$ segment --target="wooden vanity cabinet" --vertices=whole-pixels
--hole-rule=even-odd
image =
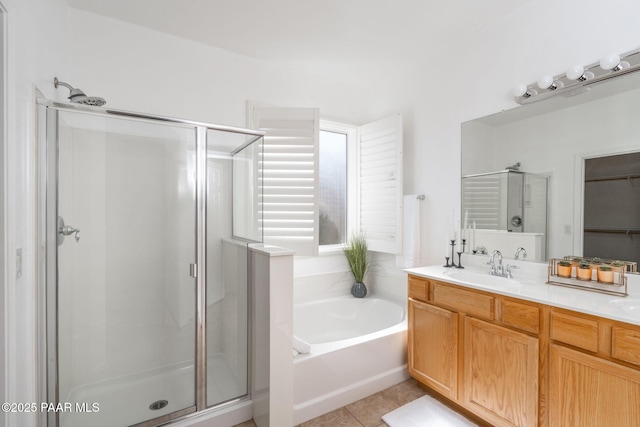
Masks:
[[[457,399],[458,327],[458,315],[454,312],[415,300],[409,300],[408,315],[409,323],[414,326],[408,330],[408,364],[409,374],[421,382],[449,398],[453,400]],[[424,334],[423,331],[430,331]]]
[[[408,369],[413,377],[494,426],[605,427],[640,427],[640,326],[540,304],[438,281],[409,275],[409,290]]]
[[[410,375],[431,388],[496,426],[536,426],[538,422],[538,375],[539,357],[537,333],[539,329],[540,307],[487,293],[436,281],[409,276],[409,292],[408,367]]]
[[[495,426],[538,426],[538,339],[523,333],[471,317],[466,317],[464,339],[464,387],[463,405]]]
[[[640,371],[579,351],[551,343],[550,357],[549,426],[611,427],[633,427],[640,426]]]
[[[553,308],[550,314],[549,391],[549,425],[556,426],[572,425],[590,427],[640,427],[640,327],[571,311]]]

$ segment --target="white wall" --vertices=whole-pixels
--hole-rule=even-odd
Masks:
[[[2,309],[6,322],[5,339],[7,368],[5,381],[1,386],[6,388],[6,402],[38,402],[36,367],[36,309],[37,305],[35,223],[36,201],[35,197],[36,175],[34,170],[35,162],[35,112],[33,100],[36,86],[49,97],[54,96],[53,76],[66,73],[67,35],[65,29],[67,22],[67,8],[64,0],[1,0],[7,11],[8,72],[7,79],[8,94],[7,125],[8,133],[6,159],[7,197],[7,282],[2,284],[5,295],[5,305]],[[36,414],[10,414],[5,424],[1,423],[4,414],[0,414],[0,424],[7,425],[35,425]],[[22,248],[22,277],[16,278],[16,248]]]
[[[610,52],[621,53],[640,47],[640,29],[635,21],[640,12],[640,3],[634,0],[617,0],[607,3],[566,0],[562,2],[544,0],[527,3],[500,22],[447,46],[436,52],[424,52],[424,65],[401,80],[382,82],[369,92],[370,117],[382,116],[397,111],[403,113],[405,142],[405,193],[425,194],[422,218],[422,247],[423,261],[428,264],[442,263],[442,248],[446,239],[447,221],[453,207],[459,214],[460,200],[460,126],[462,122],[518,106],[512,99],[511,90],[519,83],[532,83],[545,74],[560,74],[573,64],[590,64]]]
[[[0,308],[5,314],[5,284],[7,281],[5,261],[6,255],[6,233],[5,212],[6,208],[5,197],[5,152],[7,143],[5,121],[7,103],[6,100],[6,72],[5,68],[6,42],[6,27],[5,18],[6,16],[4,6],[0,2],[0,68],[0,101],[3,111],[0,115],[0,227],[2,227],[2,233],[0,233],[0,283]],[[4,314],[0,318],[0,384],[7,384],[5,373],[6,361],[6,327],[5,329],[6,320]],[[6,402],[6,386],[0,387],[0,401]],[[0,415],[0,421],[4,420],[4,415]]]
[[[363,122],[365,110],[365,91],[341,84],[329,78],[300,75],[258,60],[251,59],[198,43],[71,8],[68,17],[75,24],[69,27],[69,80],[75,86],[83,88],[88,95],[101,96],[106,99],[108,107],[172,116],[236,126],[246,126],[245,106],[247,99],[287,107],[319,107],[322,115],[355,123]]]
[[[340,251],[315,258],[309,257],[296,257],[294,268],[294,302],[301,302],[350,294],[351,287],[354,281],[344,254]],[[394,255],[370,252],[369,257],[371,268],[365,277],[364,282],[368,290],[368,295],[374,294],[404,303],[407,297],[406,275],[402,272],[402,268],[396,265],[396,259]]]

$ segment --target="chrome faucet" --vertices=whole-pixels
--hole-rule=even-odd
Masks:
[[[501,252],[498,250],[494,250],[491,254],[490,256],[489,263],[491,267],[490,270],[490,274],[493,275],[501,275],[502,271],[502,262],[503,258]],[[495,262],[495,257],[499,256],[498,264],[496,267]],[[500,273],[501,274],[496,274],[496,273]]]
[[[503,266],[502,262],[503,260],[502,253],[498,250],[494,250],[491,254],[488,264],[491,266],[490,269],[489,274],[492,275],[509,278],[512,278],[512,274],[511,270],[515,267],[510,265]],[[498,259],[498,265],[495,264],[495,259],[497,255]]]
[[[477,246],[473,252],[473,253],[482,254],[488,254],[487,248],[483,246]]]
[[[515,252],[514,259],[517,260],[519,259],[519,256],[522,252],[523,256],[523,259],[527,257],[527,251],[522,247],[518,247]]]

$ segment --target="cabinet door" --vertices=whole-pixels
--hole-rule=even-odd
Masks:
[[[408,373],[418,380],[444,395],[453,399],[457,399],[458,324],[458,315],[454,312],[410,299],[408,306],[409,321],[408,330]]]
[[[464,405],[469,409],[496,426],[536,426],[538,422],[538,339],[509,329],[466,316],[465,320],[464,353]]]
[[[552,344],[550,351],[550,374],[549,413],[551,426],[612,427],[636,427],[640,425],[640,371],[619,365],[612,362],[557,345]]]

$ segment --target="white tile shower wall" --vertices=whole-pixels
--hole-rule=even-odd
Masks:
[[[223,239],[231,239],[231,187],[232,183],[231,170],[231,159],[209,158],[207,162],[207,250],[207,304],[210,305],[225,298],[224,275],[224,265],[222,256],[223,248]]]
[[[223,260],[223,239],[231,238],[231,163],[229,159],[209,158],[207,162],[207,273],[207,354],[215,354],[223,351],[224,305],[226,294],[225,280],[226,266]]]
[[[179,142],[176,137],[176,141],[166,140],[160,148],[157,141],[151,148],[163,152],[164,161],[162,165],[163,170],[164,186],[163,209],[165,217],[164,222],[164,262],[163,280],[164,284],[164,299],[171,317],[164,321],[174,325],[177,329],[181,329],[194,321],[195,315],[194,303],[195,299],[195,281],[188,273],[189,264],[196,262],[195,245],[195,181],[193,177],[195,172],[195,157],[191,138]],[[176,353],[174,346],[164,350],[169,353]]]
[[[227,362],[239,384],[246,384],[247,377],[248,349],[248,341],[247,337],[248,329],[248,249],[246,244],[233,242],[226,240],[222,244],[223,250],[221,257],[223,261],[225,297],[222,303],[222,351]]]
[[[106,350],[106,294],[105,254],[106,238],[104,225],[106,213],[104,197],[94,197],[91,203],[81,203],[94,195],[95,189],[105,189],[105,146],[103,142],[95,140],[93,133],[70,129],[61,119],[60,136],[60,152],[69,154],[60,156],[59,212],[67,224],[81,227],[81,244],[74,241],[72,236],[67,237],[59,249],[59,287],[58,308],[60,329],[59,333],[60,389],[66,391],[81,383],[98,379],[100,374],[91,366],[106,366],[108,354]],[[89,342],[93,344],[84,346],[74,345]]]
[[[61,166],[61,213],[69,223],[81,228],[81,240],[77,243],[69,237],[61,247],[60,348],[60,375],[63,394],[71,387],[187,360],[193,358],[194,312],[193,279],[176,271],[187,271],[188,261],[178,254],[180,247],[189,244],[180,237],[194,227],[185,216],[193,212],[193,206],[184,208],[176,197],[189,197],[193,190],[175,195],[182,164],[175,159],[174,141],[162,141],[137,137],[133,140],[123,135],[97,133],[75,130],[69,144],[73,149],[73,163]],[[141,191],[122,191],[133,185]],[[174,223],[173,218],[183,218]]]

